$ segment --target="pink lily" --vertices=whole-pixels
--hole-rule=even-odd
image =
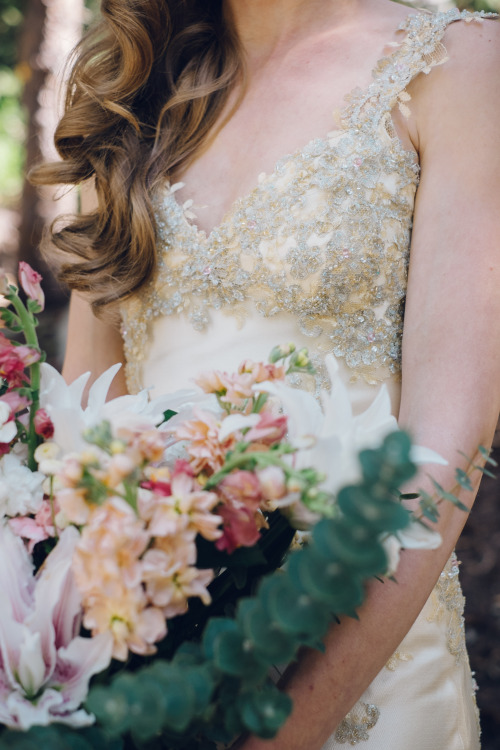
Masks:
[[[15,536],[7,525],[0,525],[0,588],[3,597],[0,612],[0,723],[10,727],[25,730],[35,725],[46,725],[57,722],[76,727],[93,723],[93,717],[80,707],[87,694],[90,677],[106,668],[111,660],[112,641],[108,633],[87,639],[79,636],[81,616],[80,596],[74,583],[71,569],[72,555],[80,534],[72,526],[63,532],[56,547],[46,560],[39,574],[35,578],[29,556],[20,538]]]

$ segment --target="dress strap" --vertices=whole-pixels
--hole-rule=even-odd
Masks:
[[[481,23],[485,18],[499,18],[496,13],[481,11],[476,12],[462,11],[455,8],[445,12],[435,13],[424,11],[409,15],[397,30],[407,33],[401,42],[394,42],[387,46],[393,47],[393,52],[379,60],[372,73],[373,81],[366,89],[356,89],[347,97],[347,105],[342,114],[342,122],[344,126],[361,129],[377,126],[384,117],[388,118],[393,109],[397,106],[405,118],[410,116],[408,104],[411,98],[406,89],[410,82],[420,73],[428,74],[432,68],[445,62],[448,58],[447,50],[441,41],[447,28],[451,23],[458,21]]]

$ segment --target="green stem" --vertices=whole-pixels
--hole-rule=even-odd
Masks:
[[[28,466],[32,471],[36,471],[37,467],[37,463],[34,457],[35,451],[39,443],[39,438],[35,431],[34,421],[36,413],[39,408],[40,386],[41,373],[40,372],[40,362],[38,361],[29,366],[30,374],[30,378],[31,404],[29,416],[28,441]],[[35,322],[34,317],[28,310],[19,297],[16,294],[11,301],[20,320],[26,343],[30,348],[40,351]]]
[[[54,534],[56,539],[59,539],[59,535],[58,533],[55,515],[54,500],[54,493],[53,488],[54,478],[52,475],[50,478],[50,490],[49,499],[51,511],[51,518],[54,529]]]
[[[218,472],[208,479],[205,485],[204,489],[208,490],[215,487],[221,481],[234,469],[243,467],[249,463],[262,462],[265,466],[270,465],[275,465],[281,468],[288,475],[295,473],[293,469],[284,462],[278,459],[282,456],[294,452],[294,449],[286,445],[275,451],[244,453],[238,454],[225,463],[224,467]]]

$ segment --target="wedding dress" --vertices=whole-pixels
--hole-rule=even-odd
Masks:
[[[158,275],[146,290],[123,305],[123,326],[129,388],[154,387],[155,394],[189,386],[189,378],[206,369],[234,370],[243,358],[265,360],[274,345],[291,341],[309,349],[318,372],[315,382],[297,381],[297,386],[317,389],[328,385],[322,359],[331,351],[337,358],[356,413],[368,406],[382,381],[389,387],[394,414],[398,414],[402,324],[414,198],[419,179],[419,167],[413,152],[405,151],[392,125],[391,111],[398,105],[404,114],[409,98],[405,88],[418,73],[428,73],[448,58],[441,40],[448,25],[454,21],[479,22],[490,14],[453,11],[435,14],[420,12],[410,15],[400,28],[405,34],[400,44],[377,64],[369,88],[352,91],[338,117],[338,128],[279,161],[271,174],[262,174],[253,192],[236,201],[220,225],[208,235],[197,229],[188,205],[179,205],[174,194],[179,186],[168,186],[158,208],[160,257]],[[323,748],[328,750],[361,743],[369,750],[476,750],[479,746],[479,724],[463,631],[463,603],[456,558],[450,560],[414,626],[381,672]]]

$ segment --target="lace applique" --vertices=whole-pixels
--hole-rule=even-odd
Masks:
[[[455,554],[453,554],[442,572],[432,593],[432,611],[428,618],[428,622],[446,620],[446,636],[447,648],[458,664],[462,663],[468,659],[466,648],[463,616],[465,601],[459,581],[459,564]]]
[[[388,670],[392,671],[396,671],[397,667],[402,663],[410,662],[414,658],[411,654],[403,651],[397,650],[389,659],[385,666]]]
[[[338,727],[335,734],[335,740],[341,744],[347,743],[354,745],[360,742],[369,740],[369,731],[375,727],[380,715],[380,711],[378,707],[372,704],[362,703],[358,703],[346,716]]]
[[[400,28],[408,33],[392,54],[377,63],[372,84],[364,91],[356,90],[346,97],[346,105],[340,116],[340,128],[279,161],[271,175],[262,175],[254,191],[236,202],[222,222],[208,236],[191,223],[190,203],[181,206],[175,199],[176,184],[165,191],[157,206],[159,265],[154,282],[122,305],[124,339],[129,391],[135,392],[142,387],[142,371],[154,318],[164,315],[185,315],[197,331],[207,329],[214,309],[237,318],[241,324],[255,311],[264,316],[292,314],[300,331],[312,339],[320,358],[330,352],[343,359],[355,378],[362,376],[368,383],[377,383],[400,370],[402,324],[413,207],[419,172],[414,153],[405,151],[392,129],[391,112],[397,104],[404,113],[409,96],[403,89],[417,75],[444,61],[446,54],[440,40],[448,23],[459,19],[470,20],[489,15],[453,11],[435,15],[419,14],[410,16]]]

